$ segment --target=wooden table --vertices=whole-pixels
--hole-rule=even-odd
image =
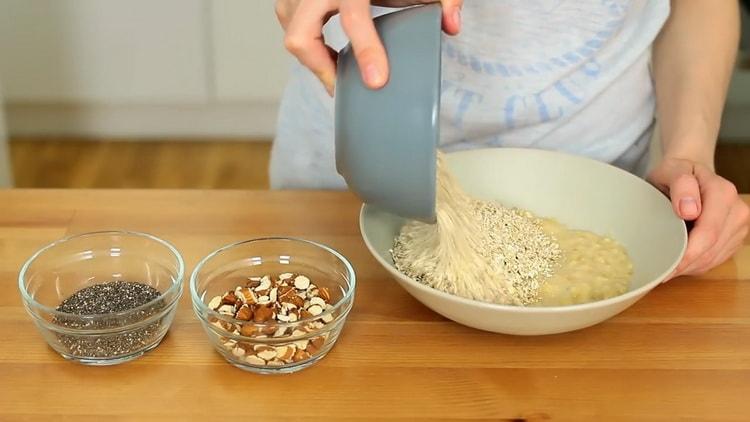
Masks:
[[[217,421],[429,420],[471,419],[478,420],[673,420],[690,417],[721,421],[750,419],[750,246],[746,245],[734,259],[701,278],[683,278],[661,286],[624,313],[598,326],[569,334],[524,338],[485,333],[447,321],[419,304],[393,282],[368,253],[357,231],[358,202],[349,194],[312,192],[282,193],[225,191],[0,191],[0,331],[0,420],[60,420],[60,414],[73,421],[146,420],[182,420],[188,418]],[[21,306],[16,280],[19,267],[39,246],[68,234],[114,227],[150,232],[173,242],[183,253],[189,271],[204,254],[228,242],[264,235],[293,235],[326,242],[351,259],[359,276],[355,305],[338,345],[319,365],[290,376],[257,376],[229,366],[212,350],[191,310],[188,293],[184,295],[170,333],[159,348],[135,362],[113,367],[86,367],[64,361],[45,345]]]

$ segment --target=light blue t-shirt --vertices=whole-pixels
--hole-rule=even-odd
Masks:
[[[441,148],[447,151],[485,147],[528,147],[564,151],[608,162],[637,173],[644,172],[654,119],[655,99],[650,70],[650,47],[669,15],[669,0],[467,0],[462,10],[462,31],[458,37],[444,36],[442,57]],[[283,97],[271,162],[271,184],[273,188],[346,188],[343,179],[336,173],[334,159],[333,101],[310,71],[296,63]],[[335,48],[342,48],[347,40],[336,20],[326,26],[325,40]]]

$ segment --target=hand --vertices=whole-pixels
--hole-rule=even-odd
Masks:
[[[650,182],[670,197],[675,213],[685,221],[695,221],[694,227],[689,234],[688,245],[683,259],[670,277],[701,274],[724,262],[737,252],[747,234],[750,223],[750,209],[740,198],[734,185],[714,172],[712,168],[706,165],[692,161],[674,158],[665,158],[649,176]]]
[[[275,6],[278,19],[285,32],[285,46],[300,62],[311,70],[324,84],[329,94],[333,94],[336,72],[336,52],[325,44],[322,33],[323,26],[334,14],[340,14],[342,26],[350,40],[365,84],[372,89],[382,88],[388,80],[388,65],[386,53],[375,29],[370,11],[371,2],[367,0],[277,0]],[[447,34],[456,35],[460,29],[460,9],[464,0],[442,0],[443,16],[442,28]],[[418,4],[439,2],[441,0],[373,0],[371,4],[392,7],[401,7]]]

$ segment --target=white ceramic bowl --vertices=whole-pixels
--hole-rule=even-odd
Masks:
[[[626,309],[663,281],[674,269],[683,255],[688,240],[684,223],[675,216],[667,198],[644,180],[607,164],[561,153],[527,149],[498,148],[466,151],[448,155],[449,166],[467,192],[475,197],[497,201],[505,205],[527,209],[539,216],[554,218],[570,228],[587,230],[612,237],[625,246],[633,262],[634,272],[629,289],[626,293],[609,299],[578,305],[552,307],[522,307],[488,304],[447,294],[419,283],[395,270],[389,251],[398,232],[405,220],[367,205],[363,207],[360,219],[361,233],[369,250],[382,266],[415,298],[439,314],[464,325],[493,332],[520,335],[537,335],[558,333],[581,329],[601,322]]]

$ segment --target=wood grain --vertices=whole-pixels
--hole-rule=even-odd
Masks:
[[[270,152],[270,141],[226,141],[148,140],[138,141],[51,139],[11,139],[10,146],[15,185],[22,188],[158,188],[167,189],[180,188],[203,189],[268,189],[268,167]]]
[[[207,140],[144,140],[134,141],[17,138],[11,140],[10,145],[16,186],[23,188],[152,188],[165,189],[180,188],[203,189],[266,189],[268,185],[268,167],[271,145],[269,140],[244,140],[224,141],[215,139]],[[750,145],[742,144],[720,143],[716,152],[717,172],[735,184],[740,192],[750,193]]]
[[[347,193],[298,192],[89,190],[0,190],[0,286],[5,292],[0,301],[0,420],[166,421],[191,419],[232,420],[242,413],[250,420],[358,421],[517,420],[747,420],[750,408],[750,243],[736,257],[701,278],[683,278],[660,286],[627,311],[603,324],[573,333],[539,337],[513,337],[482,332],[451,323],[427,309],[398,287],[368,253],[357,231],[358,201]],[[358,289],[352,314],[335,349],[316,366],[290,376],[257,376],[233,368],[211,349],[191,309],[188,294],[184,295],[169,335],[156,350],[129,364],[104,368],[85,367],[64,361],[45,345],[22,307],[16,284],[17,271],[24,260],[40,246],[67,234],[119,227],[150,232],[173,242],[184,255],[188,270],[204,255],[224,243],[265,235],[294,235],[324,242],[338,249],[352,261],[358,274]]]

